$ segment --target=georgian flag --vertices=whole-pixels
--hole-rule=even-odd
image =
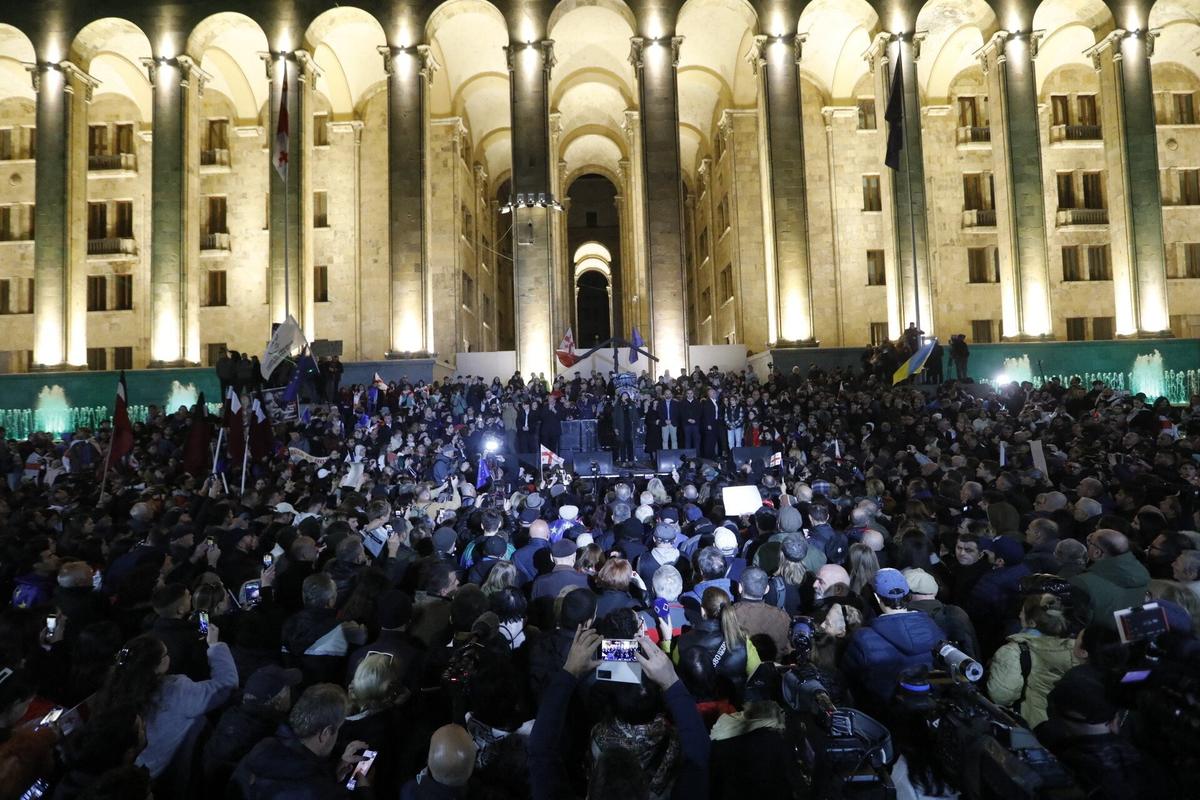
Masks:
[[[565,460],[544,445],[540,445],[540,461],[542,465],[552,466],[556,466],[564,464]]]
[[[288,177],[289,133],[290,129],[287,105],[288,82],[286,58],[282,62],[284,67],[280,97],[280,104],[277,119],[277,127],[272,154],[272,162],[275,169],[286,185]]]
[[[570,367],[575,365],[579,360],[575,353],[575,343],[573,337],[572,329],[569,326],[558,348],[555,352],[560,363],[565,367]]]

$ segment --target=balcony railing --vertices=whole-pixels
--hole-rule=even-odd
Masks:
[[[961,144],[984,143],[990,143],[991,139],[991,129],[987,126],[966,126],[957,128],[957,142]]]
[[[996,227],[996,209],[978,209],[976,210],[965,210],[963,213],[963,228],[986,227]]]
[[[116,154],[88,155],[88,171],[136,171],[136,155],[132,153],[120,153]]]
[[[200,166],[221,166],[226,167],[230,165],[230,153],[228,149],[220,148],[212,149],[202,150],[200,154]]]
[[[1104,225],[1108,223],[1107,209],[1057,209],[1057,222],[1058,226],[1071,225]]]
[[[1091,141],[1097,141],[1102,139],[1101,129],[1100,125],[1052,125],[1050,129],[1050,142]]]
[[[104,256],[113,255],[137,255],[136,240],[131,237],[106,237],[104,238],[89,238],[87,246],[87,252],[89,256],[94,255]]]
[[[200,247],[201,251],[230,251],[230,235],[227,233],[212,233],[202,235]]]

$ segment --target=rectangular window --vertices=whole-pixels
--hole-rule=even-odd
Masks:
[[[720,286],[722,302],[732,300],[734,291],[733,286],[732,269],[731,264],[727,264],[721,271],[720,276]]]
[[[1082,272],[1078,246],[1064,246],[1061,251],[1062,255],[1063,273],[1063,281],[1080,281],[1084,279]]]
[[[869,98],[858,98],[857,102],[858,120],[858,130],[877,130],[877,119],[875,101],[873,97]]]
[[[15,136],[15,132],[13,128],[0,128],[0,159],[5,161],[14,159],[16,157],[14,144]]]
[[[23,305],[19,313],[28,314],[32,314],[34,310],[35,290],[35,278],[27,278],[27,287]]]
[[[1075,197],[1073,173],[1067,172],[1061,172],[1056,174],[1057,197],[1059,209],[1071,209],[1075,208]]]
[[[711,290],[708,287],[701,292],[701,321],[708,320],[712,315],[712,307]]]
[[[94,371],[103,371],[107,369],[107,352],[105,348],[87,348],[86,353],[88,369]]]
[[[227,222],[227,198],[224,196],[208,196],[207,201],[208,223],[208,234],[221,234],[228,233]]]
[[[1183,260],[1184,268],[1182,277],[1189,278],[1200,278],[1200,243],[1185,243],[1183,246]]]
[[[227,343],[223,342],[215,342],[206,344],[206,364],[211,367],[216,365],[222,355],[227,349]]]
[[[89,156],[99,156],[108,154],[108,126],[104,124],[98,125],[90,125],[88,130]]]
[[[867,250],[867,285],[874,286],[882,286],[886,285],[886,278],[885,255],[883,250]]]
[[[1179,205],[1200,205],[1200,169],[1182,169],[1178,171],[1179,193]]]
[[[1173,93],[1174,117],[1175,124],[1186,125],[1191,125],[1196,124],[1196,119],[1194,101],[1194,96],[1191,92]]]
[[[1070,124],[1071,115],[1070,114],[1069,95],[1051,95],[1052,125],[1066,125]]]
[[[13,281],[6,279],[0,279],[0,315],[6,315],[14,313],[14,288]]]
[[[481,299],[481,312],[484,323],[490,325],[492,318],[492,299],[488,294],[484,294]]]
[[[709,235],[708,228],[706,227],[701,230],[699,237],[699,261],[701,264],[708,259],[709,245]]]
[[[1087,247],[1088,275],[1090,281],[1107,281],[1112,280],[1112,271],[1108,245],[1091,245]]]
[[[993,320],[971,320],[972,341],[975,343],[989,343],[993,342]]]
[[[324,113],[315,113],[313,116],[313,145],[317,147],[329,146],[328,114]]]
[[[227,306],[227,272],[223,270],[209,270],[207,273],[205,306]]]
[[[323,228],[328,227],[328,200],[326,191],[317,191],[313,193],[313,228]]]
[[[104,311],[108,309],[107,286],[107,280],[106,276],[87,276],[87,311]]]
[[[724,195],[720,201],[717,208],[717,230],[722,233],[729,229],[730,224],[728,202],[728,195]]]
[[[323,265],[314,266],[313,290],[314,298],[314,302],[324,303],[329,301],[328,271],[328,267]]]
[[[228,136],[229,124],[227,119],[209,119],[207,125],[207,137],[208,149],[212,150],[229,149]]]
[[[998,266],[995,258],[989,257],[989,247],[973,247],[967,249],[969,282],[974,284],[985,283],[998,283]]]
[[[88,202],[88,238],[91,240],[103,239],[107,237],[107,204],[103,202]]]
[[[1103,187],[1102,176],[1100,172],[1086,172],[1082,174],[1083,195],[1084,209],[1102,209],[1106,208]]]
[[[133,310],[133,276],[130,274],[117,274],[114,279],[114,310]]]
[[[1067,341],[1082,341],[1087,339],[1087,318],[1079,317],[1077,318],[1066,318]]]
[[[982,175],[978,173],[969,173],[963,175],[964,209],[968,211],[981,210],[983,207],[983,186]]]
[[[133,348],[129,346],[113,347],[113,370],[133,370]]]
[[[958,100],[959,119],[958,123],[959,127],[969,128],[978,127],[987,127],[989,123],[987,116],[987,97],[961,96]]]
[[[880,175],[876,174],[862,175],[863,205],[863,211],[881,211]]]
[[[13,241],[16,239],[15,232],[15,207],[11,205],[4,205],[0,207],[0,241]]]
[[[474,307],[475,285],[474,278],[464,271],[462,274],[462,306],[470,310]]]
[[[1115,333],[1115,322],[1114,317],[1108,316],[1096,317],[1092,319],[1092,339],[1097,340],[1110,340],[1114,339]]]
[[[115,126],[114,131],[114,154],[130,154],[134,153],[134,128],[133,124],[125,123],[120,123]]]
[[[1077,124],[1085,126],[1095,126],[1099,125],[1096,99],[1095,95],[1087,94],[1077,96],[1077,105],[1078,111]]]
[[[133,206],[132,201],[119,201],[114,201],[114,235],[118,238],[133,238]]]
[[[888,322],[871,322],[869,325],[869,331],[870,343],[873,345],[879,345],[888,340]]]

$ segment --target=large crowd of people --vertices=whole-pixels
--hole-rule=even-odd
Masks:
[[[127,455],[106,466],[110,427],[0,442],[0,593],[11,600],[0,614],[0,798],[339,798],[717,798],[870,796],[985,796],[936,739],[967,708],[1033,734],[1048,763],[1085,798],[1197,797],[1196,690],[1200,581],[1200,396],[1188,408],[1077,381],[985,389],[966,381],[891,386],[891,355],[877,353],[858,370],[722,373],[715,369],[622,386],[599,374],[343,387],[333,378],[312,382],[296,418],[274,425],[268,452],[249,459],[244,483],[239,460],[221,457],[189,474],[182,453],[198,417],[191,409],[151,410]],[[602,476],[522,463],[514,454],[558,449],[563,419],[595,418],[622,471]],[[850,766],[835,757],[829,720],[852,708],[864,753]],[[649,472],[639,448],[699,450],[668,474]],[[765,446],[772,455],[734,466],[732,448]],[[742,487],[757,488],[754,508],[727,508]],[[247,388],[226,364],[222,383]],[[1131,607],[1138,624],[1117,623]]]

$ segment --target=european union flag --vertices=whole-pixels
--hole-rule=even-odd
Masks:
[[[476,484],[476,488],[479,489],[486,485],[491,480],[491,476],[486,459],[481,457],[479,461]]]
[[[632,327],[632,338],[630,350],[629,362],[632,363],[636,362],[638,358],[638,348],[643,347],[645,343],[641,335],[636,326]]]
[[[289,382],[286,386],[282,395],[283,401],[289,403],[293,402],[298,398],[302,373],[298,364],[294,369],[292,376]]]

